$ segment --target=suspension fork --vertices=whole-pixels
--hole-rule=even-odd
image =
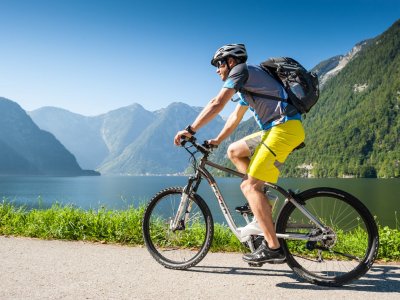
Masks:
[[[181,198],[180,203],[173,221],[172,221],[169,228],[173,231],[180,229],[184,229],[185,225],[189,218],[190,212],[194,201],[190,201],[190,195],[196,192],[201,180],[201,178],[197,173],[196,176],[190,176],[187,185],[184,187]]]

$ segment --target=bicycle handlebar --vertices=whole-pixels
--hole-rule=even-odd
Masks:
[[[196,142],[197,139],[193,136],[189,137],[191,138],[184,136],[181,137],[181,146],[184,147],[187,142],[191,143],[197,150],[204,154],[208,154],[209,153],[214,149],[218,147],[219,146],[210,144],[206,141],[203,142],[203,144],[200,144]]]

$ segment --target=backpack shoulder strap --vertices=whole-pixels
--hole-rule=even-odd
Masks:
[[[249,91],[244,89],[240,89],[239,92],[243,93],[248,94],[251,96],[255,96],[261,98],[262,98],[270,100],[281,101],[286,101],[286,99],[280,97],[267,95],[259,93]]]
[[[282,58],[270,58],[260,64],[261,69],[274,79],[284,88],[284,86],[282,82],[278,76],[276,74],[277,64],[276,66],[276,61]],[[287,100],[281,97],[273,96],[272,96],[254,92],[249,91],[245,89],[241,89],[240,92],[246,93],[250,95],[251,96],[255,96],[261,98],[278,101],[285,101]]]

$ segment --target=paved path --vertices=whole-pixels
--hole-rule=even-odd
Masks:
[[[164,268],[153,260],[145,248],[77,242],[51,241],[24,238],[0,237],[0,299],[231,299],[378,299],[400,299],[400,265],[375,265],[367,275],[350,286],[339,288],[326,288],[299,282],[289,268],[285,265],[267,265],[260,269],[248,267],[241,259],[241,254],[209,253],[199,265],[187,271],[175,271]]]

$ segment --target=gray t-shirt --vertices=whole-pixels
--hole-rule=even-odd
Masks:
[[[286,109],[289,109],[287,102],[259,97],[241,91],[242,89],[262,95],[278,97],[285,99],[287,98],[287,94],[281,84],[274,78],[260,67],[253,65],[249,65],[242,63],[233,67],[229,74],[227,79],[222,87],[228,88],[232,88],[236,90],[240,98],[239,105],[249,106],[258,124],[262,130],[267,130],[276,125],[281,124],[289,120],[301,120],[301,116],[299,113],[289,116],[285,114]]]

